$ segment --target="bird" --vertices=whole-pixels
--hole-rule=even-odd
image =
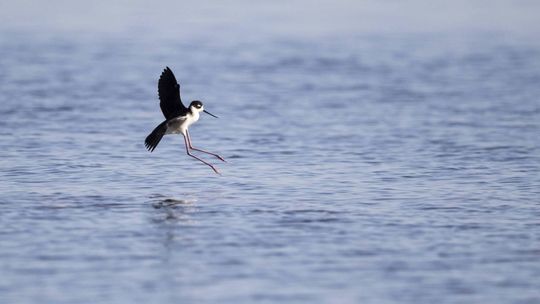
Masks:
[[[158,94],[160,102],[160,107],[165,119],[165,120],[156,127],[145,139],[145,146],[150,152],[154,151],[164,135],[173,134],[182,134],[183,136],[187,155],[209,166],[217,174],[221,174],[215,166],[192,154],[190,150],[197,151],[211,155],[226,163],[225,159],[218,154],[193,147],[188,129],[191,125],[199,120],[201,111],[213,117],[218,118],[217,116],[205,110],[202,102],[198,100],[193,100],[189,105],[189,107],[185,107],[181,100],[180,93],[180,87],[171,69],[167,66],[163,71],[158,82]]]

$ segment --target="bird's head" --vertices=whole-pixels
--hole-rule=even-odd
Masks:
[[[191,102],[189,108],[191,111],[204,112],[216,118],[218,118],[218,117],[205,110],[202,102],[198,100],[195,100]]]

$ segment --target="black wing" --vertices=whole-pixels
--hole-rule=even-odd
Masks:
[[[178,116],[182,116],[186,114],[188,110],[181,101],[180,94],[180,87],[173,73],[168,66],[162,73],[159,80],[158,85],[158,91],[160,102],[160,107],[164,115],[167,120]]]

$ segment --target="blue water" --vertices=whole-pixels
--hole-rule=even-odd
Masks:
[[[11,31],[0,35],[0,303],[436,303],[540,303],[540,47],[535,42],[482,33],[467,36],[418,34],[400,35],[350,35],[296,39],[275,36],[262,39],[205,39],[194,35],[183,38],[23,34]],[[157,101],[157,78],[167,64],[180,80],[184,102],[199,98],[220,120],[205,115],[190,130],[195,145],[224,155],[228,164],[202,155],[220,168],[222,177],[185,155],[181,136],[166,136],[153,153],[144,150],[144,138],[163,119]]]

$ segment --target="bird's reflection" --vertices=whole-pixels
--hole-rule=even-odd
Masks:
[[[167,198],[161,195],[155,195],[151,197],[152,201],[152,207],[157,210],[159,210],[155,219],[156,222],[167,221],[176,221],[189,222],[190,220],[189,213],[193,211],[195,207],[194,203],[197,201],[194,199],[189,199]]]
[[[194,225],[193,214],[196,210],[196,199],[190,198],[176,198],[166,197],[159,194],[155,194],[150,197],[151,205],[155,211],[152,217],[152,222],[156,225],[157,229],[163,233],[164,260],[169,260],[171,254],[173,254],[193,241],[190,236],[189,228]]]
[[[152,205],[155,209],[159,209],[165,207],[172,207],[183,206],[194,203],[194,200],[179,199],[171,198],[166,198],[153,203]]]

